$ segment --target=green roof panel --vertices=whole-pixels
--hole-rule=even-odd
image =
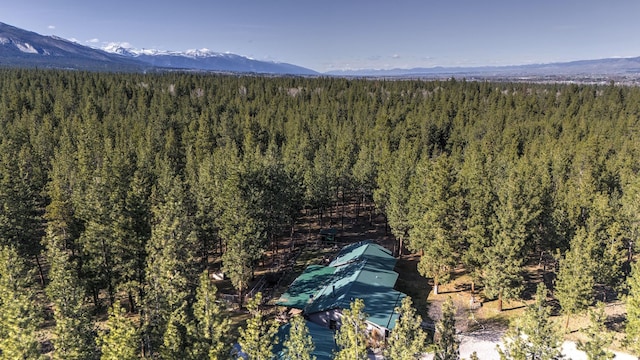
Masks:
[[[300,309],[304,309],[316,293],[325,286],[327,282],[331,279],[332,275],[336,269],[332,267],[328,267],[320,265],[310,265],[289,287],[276,303],[277,305],[290,307]]]
[[[329,360],[333,359],[333,353],[337,349],[334,336],[334,331],[309,321],[307,321],[306,324],[313,343],[315,348],[311,355],[315,355],[317,360]],[[285,359],[283,343],[289,336],[290,328],[290,324],[288,323],[280,327],[277,335],[280,340],[274,347],[273,349],[277,359]]]

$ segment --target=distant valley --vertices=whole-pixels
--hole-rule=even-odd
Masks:
[[[322,73],[297,65],[279,62],[261,61],[234,54],[216,52],[206,49],[177,52],[149,50],[139,50],[113,46],[103,49],[92,48],[54,36],[45,36],[5,24],[0,22],[0,66],[8,67],[43,68],[56,68],[95,71],[128,72],[169,71],[194,71],[280,75],[390,78],[443,78],[454,77],[459,78],[543,82],[579,82],[596,83],[614,81],[621,83],[635,84],[640,83],[640,57],[586,60],[558,63],[500,66],[468,67],[431,67],[404,69],[367,69],[334,71]]]

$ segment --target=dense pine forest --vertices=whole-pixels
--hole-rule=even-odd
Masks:
[[[278,239],[291,233],[303,214],[312,214],[319,220],[345,203],[355,207],[375,205],[396,240],[394,254],[421,253],[418,271],[437,285],[447,283],[455,269],[462,269],[473,278],[472,288],[488,299],[509,300],[523,297],[526,264],[544,262],[553,294],[567,318],[600,301],[640,291],[640,275],[632,265],[640,231],[640,88],[609,85],[546,84],[449,81],[399,81],[317,78],[237,76],[173,73],[147,75],[0,69],[0,351],[2,358],[37,358],[43,352],[61,359],[119,358],[224,359],[235,340],[228,335],[228,322],[207,274],[211,259],[218,256],[240,299],[247,291],[256,266],[267,250],[278,246]],[[629,302],[629,328],[640,334],[638,300]],[[248,324],[239,342],[257,330]]]

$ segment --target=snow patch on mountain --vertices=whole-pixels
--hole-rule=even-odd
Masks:
[[[122,43],[112,42],[113,43],[109,43],[101,48],[101,50],[105,51],[105,52],[128,56],[135,56],[136,54],[130,44],[126,42]]]
[[[16,43],[15,42],[15,46],[21,51],[25,53],[38,54],[38,50],[28,43],[22,43],[24,44]]]
[[[100,49],[106,52],[135,57],[140,55],[155,56],[179,56],[191,58],[229,57],[240,57],[240,56],[228,53],[219,53],[206,48],[196,49],[189,49],[185,51],[171,51],[152,49],[136,49],[126,42],[121,43],[113,42],[105,45]]]

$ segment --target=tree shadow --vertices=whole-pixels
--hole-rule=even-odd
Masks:
[[[420,257],[416,255],[406,255],[399,259],[396,264],[395,270],[399,275],[395,288],[400,291],[411,297],[417,313],[425,320],[431,320],[428,314],[429,305],[427,301],[428,296],[432,289],[432,286],[429,280],[418,273],[417,266]]]

